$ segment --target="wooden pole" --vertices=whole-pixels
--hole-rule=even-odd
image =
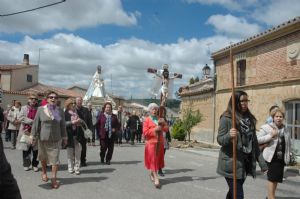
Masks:
[[[230,57],[231,75],[231,80],[232,86],[231,84],[232,90],[232,124],[232,128],[236,128],[235,110],[235,93],[234,74],[233,57],[232,50],[232,46],[230,43]],[[236,179],[236,138],[235,136],[232,140],[233,159],[233,195],[234,197],[232,198],[236,199],[237,188]]]

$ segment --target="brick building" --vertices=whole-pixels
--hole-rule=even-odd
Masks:
[[[268,115],[268,111],[269,107],[276,104],[284,108],[286,112],[286,123],[292,132],[293,144],[300,155],[300,16],[291,20],[232,45],[235,82],[236,90],[243,90],[247,92],[251,101],[249,105],[250,109],[256,117],[258,121],[257,128],[259,128],[265,121]],[[231,88],[230,67],[229,56],[230,48],[229,46],[211,54],[214,62],[215,71],[216,72],[214,94],[211,100],[211,107],[215,107],[214,112],[212,117],[214,121],[212,126],[206,126],[207,129],[211,129],[215,139],[219,122],[219,117],[226,108],[229,99],[231,95]]]

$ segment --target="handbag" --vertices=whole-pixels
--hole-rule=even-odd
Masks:
[[[32,138],[33,140],[32,136],[24,134],[23,134],[20,139],[20,143],[31,144],[32,142]]]
[[[84,133],[84,137],[87,138],[85,139],[92,138],[92,136],[93,132],[88,128],[86,123],[82,120],[81,121],[81,125],[80,125]]]

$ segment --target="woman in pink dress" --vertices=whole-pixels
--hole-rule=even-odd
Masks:
[[[144,120],[143,127],[143,135],[146,141],[145,148],[145,157],[144,155],[145,166],[149,171],[150,169],[150,177],[152,181],[153,181],[156,188],[159,188],[160,186],[158,175],[157,173],[159,169],[164,167],[164,145],[163,132],[166,132],[168,129],[167,125],[164,119],[162,118],[159,119],[157,116],[158,112],[158,105],[154,103],[150,103],[148,107],[149,113],[149,117],[148,117]]]

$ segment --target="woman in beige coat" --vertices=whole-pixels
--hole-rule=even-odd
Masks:
[[[20,127],[21,121],[20,123],[21,109],[21,102],[17,101],[15,101],[14,107],[12,107],[9,111],[7,117],[8,122],[9,120],[8,131],[12,132],[11,133],[11,142],[12,144],[11,149],[16,149],[16,145],[18,133]]]
[[[62,139],[65,145],[67,144],[67,137],[65,121],[63,110],[56,106],[58,96],[56,92],[50,91],[47,94],[47,104],[38,108],[37,113],[32,126],[33,144],[38,140],[38,157],[41,162],[42,166],[42,180],[46,182],[48,181],[46,170],[47,163],[52,165],[52,178],[51,180],[52,184],[52,188],[56,189],[60,186],[56,178],[58,168],[59,160],[59,155]]]
[[[271,115],[274,121],[270,124],[264,124],[261,128],[258,134],[258,143],[267,145],[263,151],[263,156],[268,166],[267,176],[268,180],[267,188],[268,190],[268,199],[275,199],[275,194],[278,183],[282,183],[284,170],[284,166],[289,164],[290,162],[291,143],[290,134],[288,130],[283,123],[284,119],[284,113],[281,109],[276,109],[271,112]]]

